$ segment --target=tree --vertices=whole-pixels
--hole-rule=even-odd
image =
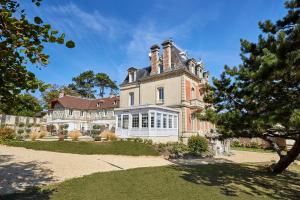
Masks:
[[[286,169],[297,157],[300,151],[300,50],[300,13],[299,9],[300,5],[300,0],[291,0],[284,3],[289,12],[284,18],[273,23],[269,20],[259,23],[259,27],[263,31],[264,35],[259,35],[257,43],[253,43],[246,40],[241,40],[241,56],[242,64],[237,67],[231,67],[225,66],[225,70],[221,75],[220,79],[213,79],[213,86],[209,86],[205,97],[205,101],[212,104],[214,108],[208,108],[205,114],[198,113],[198,118],[205,118],[210,120],[216,124],[217,130],[223,138],[240,137],[260,137],[270,142],[278,153],[280,160],[269,168],[275,173],[280,173]],[[293,147],[287,153],[279,147],[274,139],[275,137],[295,140]]]
[[[13,103],[12,101],[9,105],[3,104],[5,105],[0,104],[0,112],[7,114],[14,115],[22,116],[26,116],[35,117],[38,113],[42,112],[42,108],[38,99],[35,97],[29,94],[18,94]]]
[[[118,88],[115,82],[111,80],[109,76],[107,74],[103,73],[97,73],[95,76],[95,86],[99,87],[99,95],[102,99],[103,98],[105,93],[105,89],[117,90]]]
[[[81,96],[77,92],[66,86],[61,86],[53,85],[49,88],[47,88],[43,93],[42,91],[43,107],[46,109],[50,109],[51,107],[51,102],[59,97],[59,93],[63,90],[65,95],[77,96]]]
[[[80,74],[79,76],[75,77],[72,78],[73,83],[69,85],[69,87],[81,95],[81,96],[89,98],[95,98],[95,94],[96,90],[94,90],[95,84],[95,76],[93,71],[91,69]]]
[[[61,34],[56,30],[52,29],[49,24],[44,24],[43,20],[38,16],[34,17],[33,21],[28,19],[24,9],[21,8],[18,0],[1,0],[0,3],[0,77],[0,103],[3,105],[8,105],[17,98],[22,91],[29,91],[33,92],[38,89],[42,91],[47,87],[42,81],[38,80],[34,74],[27,69],[27,65],[35,65],[38,67],[44,66],[48,64],[49,57],[50,56],[44,53],[44,43],[51,43],[64,44],[65,42],[65,34]],[[68,41],[65,45],[72,49],[75,45],[73,41]],[[31,0],[36,6],[40,6],[42,0]]]

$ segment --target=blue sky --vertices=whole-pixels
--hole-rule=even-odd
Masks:
[[[48,83],[63,85],[70,83],[73,77],[86,70],[108,73],[111,78],[120,84],[125,77],[127,68],[132,66],[141,67],[150,65],[148,55],[150,46],[155,43],[159,44],[164,40],[172,37],[177,45],[188,52],[194,58],[202,58],[205,64],[206,69],[210,71],[211,76],[218,77],[226,63],[231,66],[240,64],[240,38],[256,41],[259,33],[258,21],[268,19],[275,20],[284,16],[286,12],[283,6],[284,0],[171,0],[150,0],[146,1],[134,0],[129,1],[119,0],[43,0],[41,7],[36,8],[28,0],[22,2],[30,17],[39,16],[47,23],[49,23],[56,29],[66,33],[66,39],[73,39],[76,43],[76,48],[70,50],[62,45],[46,45],[46,51],[50,56],[50,63],[46,68],[38,69],[33,67],[29,69],[35,72],[38,78]]]

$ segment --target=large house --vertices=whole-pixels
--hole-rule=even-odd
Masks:
[[[141,137],[148,138],[160,141],[172,141],[185,140],[190,136],[197,133],[203,135],[208,133],[214,128],[213,124],[206,121],[201,121],[194,116],[194,112],[203,110],[205,107],[203,100],[205,83],[207,83],[209,74],[204,67],[203,62],[190,57],[171,40],[167,40],[162,43],[162,56],[160,53],[160,46],[155,44],[150,48],[151,52],[149,55],[151,65],[143,68],[129,67],[127,76],[120,86],[120,108],[115,109],[117,117],[117,124],[116,131],[120,138],[137,137]]]
[[[115,126],[115,121],[114,108],[119,107],[119,103],[120,101],[118,96],[112,96],[107,98],[97,99],[91,99],[85,98],[66,95],[65,96],[62,90],[60,94],[58,99],[54,100],[51,104],[51,108],[48,112],[48,115],[46,116],[47,124],[52,124],[57,128],[63,124],[68,124],[68,130],[80,130],[84,132],[92,129],[93,124],[103,125],[110,129]]]

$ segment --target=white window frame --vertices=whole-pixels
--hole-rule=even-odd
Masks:
[[[134,106],[134,92],[130,92],[129,95],[129,106]]]
[[[162,128],[162,113],[156,113],[156,127],[158,128]]]
[[[134,129],[138,129],[139,127],[139,120],[140,122],[139,118],[139,114],[132,114],[132,123],[131,127]]]
[[[148,113],[142,113],[141,116],[141,127],[144,128],[148,128],[149,126],[149,118]],[[146,117],[146,122],[145,120]]]
[[[165,98],[164,89],[164,87],[158,87],[157,90],[157,102],[159,103],[163,103]]]
[[[69,116],[72,116],[73,114],[73,109],[69,109]]]

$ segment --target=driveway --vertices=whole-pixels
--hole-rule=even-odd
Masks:
[[[172,163],[161,157],[145,156],[129,156],[107,155],[84,155],[64,153],[60,153],[45,151],[39,151],[17,147],[12,147],[0,145],[0,194],[11,193],[26,188],[24,187],[33,186],[44,185],[86,175],[97,172],[101,172],[119,170],[143,167],[164,166]]]

